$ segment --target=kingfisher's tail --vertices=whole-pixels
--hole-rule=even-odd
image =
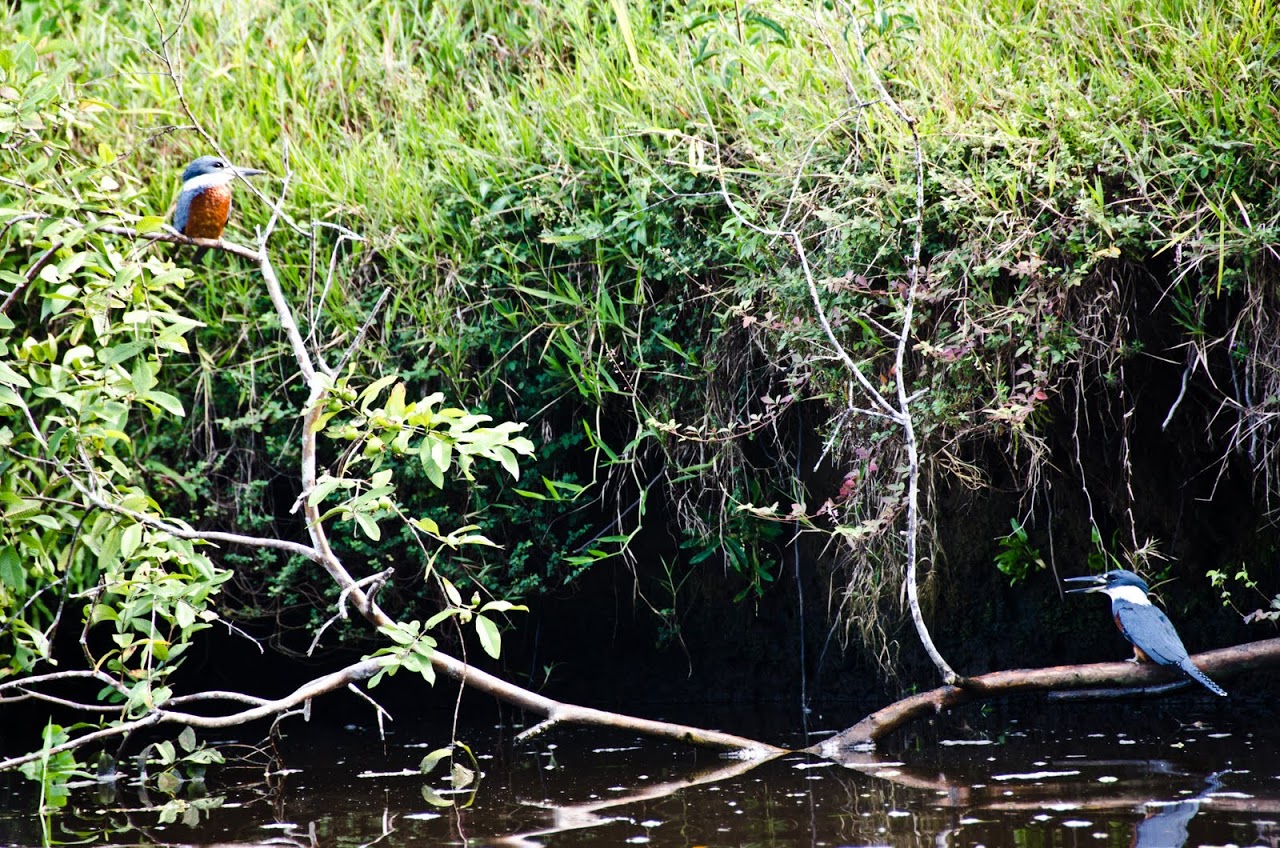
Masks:
[[[1201,671],[1189,658],[1185,658],[1180,662],[1178,667],[1186,674],[1203,685],[1215,694],[1221,696],[1225,697],[1229,694]]]

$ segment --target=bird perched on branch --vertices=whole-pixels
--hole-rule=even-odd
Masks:
[[[217,156],[205,155],[196,159],[186,167],[182,175],[183,183],[173,216],[173,225],[178,232],[191,238],[220,239],[231,213],[232,183],[238,177],[246,177],[264,174],[261,170],[233,166]],[[207,248],[199,248],[196,254],[197,261],[202,257]]]
[[[1137,574],[1124,570],[1113,570],[1101,575],[1066,578],[1066,582],[1090,582],[1094,585],[1067,591],[1072,592],[1104,592],[1111,598],[1113,619],[1120,631],[1134,647],[1134,662],[1154,662],[1161,665],[1175,667],[1219,696],[1226,696],[1227,692],[1208,677],[1192,662],[1179,636],[1167,616],[1148,599],[1148,586]]]

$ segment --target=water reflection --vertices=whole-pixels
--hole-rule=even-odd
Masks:
[[[1045,728],[1040,721],[992,718],[962,732],[942,727],[933,737],[906,739],[894,753],[850,753],[840,764],[796,754],[752,763],[591,730],[564,730],[531,749],[513,749],[475,732],[471,738],[484,775],[473,797],[413,771],[424,753],[445,740],[389,737],[384,745],[373,731],[339,730],[318,746],[311,726],[280,744],[281,759],[262,758],[250,768],[221,772],[210,787],[185,786],[179,794],[184,809],[162,813],[173,801],[123,785],[114,795],[99,785],[75,790],[72,810],[42,821],[19,811],[33,809],[28,787],[8,782],[0,792],[0,844],[81,841],[178,845],[401,845],[896,846],[908,848],[1068,848],[1072,846],[1175,848],[1185,845],[1280,845],[1280,765],[1274,755],[1276,740],[1214,716],[1192,724],[1169,719],[1139,723],[1117,719],[1069,728]],[[457,807],[434,807],[427,798],[456,799]],[[1141,736],[1125,728],[1147,727]]]

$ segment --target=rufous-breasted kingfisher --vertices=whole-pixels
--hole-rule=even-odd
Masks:
[[[183,182],[173,217],[174,229],[189,237],[215,240],[220,239],[231,213],[232,183],[236,178],[265,174],[262,170],[233,166],[217,156],[205,155],[196,159],[186,167],[182,175]],[[197,259],[205,252],[203,248],[197,251]]]
[[[1113,618],[1120,631],[1134,647],[1134,662],[1151,662],[1176,668],[1217,695],[1226,696],[1226,692],[1206,675],[1191,661],[1181,639],[1167,616],[1148,599],[1148,585],[1137,574],[1124,570],[1113,570],[1101,575],[1066,578],[1066,582],[1087,582],[1093,585],[1071,590],[1068,592],[1104,592],[1110,597]]]

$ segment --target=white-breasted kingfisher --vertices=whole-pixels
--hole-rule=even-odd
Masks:
[[[1101,575],[1066,578],[1065,582],[1092,584],[1068,592],[1102,592],[1110,597],[1114,622],[1122,634],[1134,647],[1134,662],[1151,662],[1176,668],[1217,695],[1225,697],[1228,693],[1207,676],[1192,662],[1182,641],[1168,617],[1148,599],[1148,585],[1136,574],[1126,570],[1113,570]]]

